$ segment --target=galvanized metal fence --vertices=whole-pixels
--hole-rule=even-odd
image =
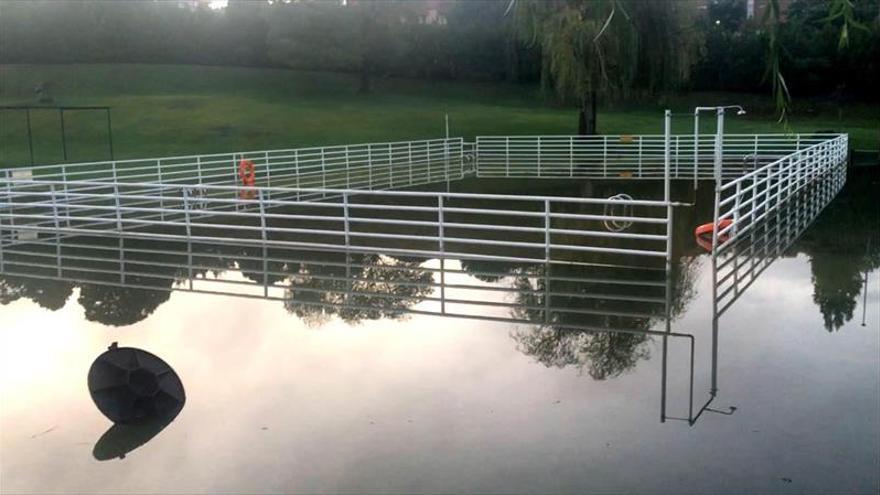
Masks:
[[[600,136],[477,136],[476,141],[476,176],[481,177],[532,178],[567,178],[662,179],[666,178],[665,169],[666,136],[662,135],[604,135]],[[837,134],[726,134],[721,144],[722,162],[721,174],[725,178],[738,177],[777,159],[821,142],[834,138]],[[696,138],[692,135],[671,135],[669,143],[670,160],[669,173],[671,179],[714,179],[717,136],[705,134]]]
[[[616,257],[634,257],[661,261],[666,259],[672,218],[670,205],[664,201],[627,200],[623,211],[620,200],[542,196],[498,195],[407,191],[376,191],[220,186],[201,186],[201,194],[194,196],[190,186],[131,183],[33,181],[19,182],[5,194],[0,217],[7,238],[28,239],[41,235],[96,235],[138,238],[184,238],[199,242],[259,240],[267,245],[368,251],[378,249],[401,254],[528,261],[569,260],[574,253],[589,252],[612,264]],[[607,221],[629,222],[631,226],[626,232],[610,232],[604,226]]]
[[[324,249],[390,249],[397,253],[536,261],[567,260],[567,253],[589,250],[613,265],[617,256],[670,259],[673,203],[668,195],[671,178],[733,178],[722,186],[718,202],[718,221],[731,217],[733,225],[720,232],[729,236],[734,225],[739,232],[774,204],[834,166],[842,166],[846,151],[846,136],[754,135],[704,136],[674,136],[527,137],[479,137],[471,148],[461,138],[123,161],[54,165],[23,170],[5,170],[0,196],[0,244],[32,240],[35,236],[88,234],[157,238],[177,236],[200,240],[262,239],[267,245],[307,246]],[[464,178],[475,173],[478,177],[664,178],[664,200],[652,201],[620,197],[609,199],[397,191],[390,190]],[[239,185],[240,160],[253,160],[257,171],[255,185]],[[492,255],[477,251],[491,245]]]
[[[470,170],[471,164],[465,157],[465,146],[462,138],[443,139],[360,144],[292,149],[268,150],[199,155],[47,165],[25,168],[15,168],[0,170],[7,183],[16,180],[52,180],[66,182],[110,181],[124,183],[147,183],[163,185],[235,185],[240,183],[239,165],[243,159],[255,164],[256,184],[267,187],[361,189],[389,189],[463,178]]]
[[[715,213],[716,228],[713,237],[713,252],[719,253],[726,249],[725,245],[748,233],[752,226],[766,217],[792,197],[818,181],[823,187],[819,192],[824,199],[827,191],[834,197],[846,180],[847,135],[841,135],[794,152],[743,175],[716,186]],[[728,241],[719,243],[720,238]]]

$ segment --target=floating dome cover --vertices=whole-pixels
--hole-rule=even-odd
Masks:
[[[146,351],[134,348],[118,347],[114,342],[110,348],[95,360],[88,373],[88,387],[92,398],[98,408],[108,419],[118,424],[130,424],[148,421],[159,421],[167,424],[175,418],[185,404],[185,393],[181,380],[171,367],[160,358]]]

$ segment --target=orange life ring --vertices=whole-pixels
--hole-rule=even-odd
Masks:
[[[711,252],[712,250],[712,234],[715,230],[715,223],[707,223],[696,227],[694,232],[696,243],[705,250]],[[719,231],[729,227],[733,223],[731,219],[723,219],[718,222]],[[725,233],[719,236],[718,241],[720,243],[726,242],[729,238],[729,233]]]
[[[251,161],[246,159],[242,159],[239,164],[238,173],[243,186],[255,186],[256,182],[256,171],[254,163]]]

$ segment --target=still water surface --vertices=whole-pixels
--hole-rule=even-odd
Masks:
[[[541,294],[529,299],[493,289],[535,284],[545,274],[504,266],[505,276],[477,276],[488,267],[447,260],[449,291],[460,285],[481,287],[479,315],[503,321],[472,320],[410,313],[438,311],[437,289],[403,293],[407,312],[395,305],[357,311],[290,301],[181,292],[125,292],[107,286],[4,279],[0,311],[0,488],[3,493],[481,492],[800,493],[878,493],[880,482],[880,246],[875,183],[854,180],[782,257],[771,265],[719,321],[717,396],[693,424],[675,419],[688,417],[690,359],[687,340],[645,335],[594,333],[564,326],[581,322],[663,331],[665,320],[652,316],[651,293],[625,292],[649,302],[590,302],[562,297],[569,310],[590,310],[588,314],[559,312],[554,325],[541,324]],[[173,365],[186,388],[187,402],[179,416],[161,431],[101,441],[110,424],[93,405],[84,380],[92,361],[112,343],[146,349]],[[671,331],[694,335],[694,399],[697,410],[711,397],[712,289],[710,258],[685,248],[677,257]],[[577,280],[578,269],[556,269],[558,291],[583,294],[598,287]],[[429,280],[438,279],[438,259],[407,265]],[[666,422],[661,422],[664,339],[666,343]],[[217,280],[249,282],[241,272],[217,270]],[[649,314],[638,319],[607,315],[623,309]],[[131,449],[123,458],[96,459]]]

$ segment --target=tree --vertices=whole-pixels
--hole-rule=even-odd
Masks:
[[[857,73],[861,72],[873,65],[876,72],[877,45],[878,22],[871,23],[878,8],[876,0],[865,1],[855,5],[852,0],[826,0],[822,3],[811,1],[796,1],[792,4],[791,13],[793,18],[800,18],[801,22],[789,23],[785,21],[779,0],[768,0],[767,7],[762,22],[768,33],[765,79],[771,80],[773,95],[780,121],[786,121],[791,101],[790,90],[783,73],[784,56],[790,49],[790,44],[786,38],[786,27],[793,24],[793,29],[788,30],[789,37],[804,38],[804,33],[809,30],[811,23],[814,28],[821,26],[838,30],[836,47],[839,53],[851,49],[853,38],[859,32],[867,36],[858,41],[860,46],[873,46],[868,49],[867,56],[859,56]],[[814,46],[821,43],[821,36],[807,36],[807,46]],[[819,18],[815,15],[824,6],[828,14]],[[834,67],[831,71],[836,72],[838,67]]]
[[[542,55],[542,82],[545,87],[552,87],[563,100],[578,102],[580,106],[578,132],[582,134],[595,134],[597,130],[596,113],[599,94],[616,97],[631,94],[639,89],[651,92],[674,86],[686,78],[695,54],[696,31],[689,28],[691,17],[696,10],[696,3],[671,0],[642,1],[636,0],[511,0],[515,31],[522,40],[539,47]]]
[[[290,278],[290,285],[285,294],[285,307],[289,313],[294,314],[311,326],[320,326],[335,314],[347,323],[352,324],[365,320],[392,319],[401,319],[408,309],[419,303],[433,291],[433,272],[420,268],[421,261],[408,261],[377,254],[346,254],[351,257],[349,267],[308,263],[303,263],[298,272]]]
[[[74,288],[74,283],[58,280],[29,278],[24,276],[8,275],[0,276],[0,305],[6,305],[23,297],[31,300],[46,309],[54,311],[64,307]]]

